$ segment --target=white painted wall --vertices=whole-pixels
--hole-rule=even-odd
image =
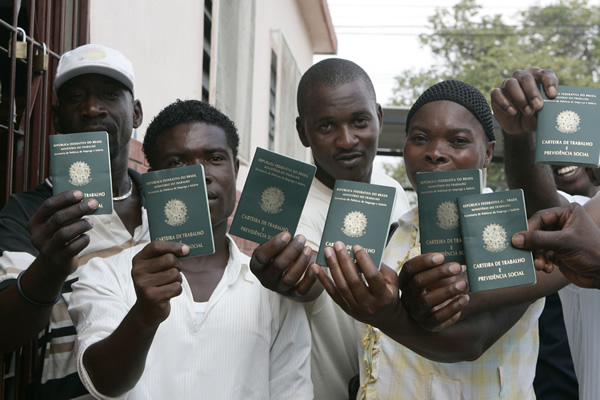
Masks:
[[[257,0],[256,21],[256,39],[254,67],[254,88],[253,101],[255,105],[261,105],[261,108],[255,107],[252,124],[252,147],[267,147],[268,143],[269,115],[268,116],[271,55],[272,48],[277,52],[279,44],[274,42],[272,32],[280,31],[295,57],[301,72],[306,71],[312,64],[313,51],[306,27],[297,5],[297,0]],[[309,152],[307,151],[305,160],[309,160]],[[295,92],[287,95],[296,96]]]
[[[144,113],[144,123],[136,132],[137,139],[142,139],[146,128],[153,117],[163,108],[178,98],[184,99],[201,98],[202,86],[203,1],[190,0],[126,0],[90,0],[90,42],[102,44],[119,50],[133,62],[136,76],[136,97],[141,100]]]
[[[142,140],[146,128],[154,115],[176,99],[202,98],[203,1],[195,0],[90,0],[90,42],[102,44],[119,50],[132,61],[136,75],[136,97],[141,100],[144,112],[144,122],[136,133],[137,140]],[[252,119],[251,128],[251,148],[268,146],[268,120],[271,49],[280,47],[273,40],[272,31],[280,31],[294,55],[302,73],[312,65],[313,52],[306,26],[297,5],[297,0],[256,0],[256,20]],[[237,183],[245,182],[248,165],[242,165]],[[310,153],[307,149],[305,160],[310,161]],[[295,92],[287,95],[296,96]],[[213,27],[216,21],[213,17]]]

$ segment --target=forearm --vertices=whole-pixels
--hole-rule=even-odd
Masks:
[[[116,397],[130,390],[136,385],[144,371],[147,355],[158,327],[143,327],[140,323],[134,306],[117,329],[108,337],[90,346],[83,355],[83,364],[96,390],[105,395],[112,397]]]
[[[527,309],[528,305],[523,304],[516,306],[479,314],[470,318],[461,320],[449,328],[438,332],[431,332],[423,329],[404,312],[400,312],[392,318],[388,319],[389,325],[378,327],[388,336],[418,354],[433,361],[447,363],[451,363],[476,360],[511,328],[522,316]]]
[[[552,171],[549,165],[535,163],[535,133],[531,132],[529,133],[511,134],[503,133],[505,152],[505,169],[508,186],[512,189],[523,188],[528,216],[532,215],[539,210],[554,207],[561,205],[561,197],[558,195]]]
[[[44,268],[43,263],[38,257],[21,277],[20,284],[22,293],[34,302],[40,304],[35,304],[25,298],[18,290],[16,283],[0,292],[0,352],[7,352],[15,350],[37,336],[47,325],[52,311],[54,302],[60,294],[66,277],[49,273],[48,269]]]

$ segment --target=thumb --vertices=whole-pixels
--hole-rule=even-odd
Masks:
[[[522,231],[514,234],[512,238],[512,243],[514,247],[521,248],[530,248],[527,244],[528,240],[527,235],[530,232],[526,231]]]
[[[556,251],[562,250],[565,246],[564,235],[562,231],[551,231],[531,230],[529,231],[521,231],[513,235],[512,240],[512,244],[516,247],[521,249],[538,250],[550,249]]]

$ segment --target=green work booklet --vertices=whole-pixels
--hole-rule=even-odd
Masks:
[[[600,164],[600,136],[598,132],[600,125],[600,88],[559,86],[556,98],[548,99],[543,90],[544,106],[538,113],[535,160],[539,163],[545,163],[563,165],[576,165],[596,167]]]
[[[512,236],[517,232],[527,230],[527,218],[522,189],[458,197],[459,214],[465,252],[469,284],[471,292],[532,284],[536,283],[536,276],[531,252],[513,247],[511,243]]]
[[[457,262],[465,265],[465,260],[460,227],[457,203],[457,197],[472,194],[480,194],[482,189],[482,172],[478,169],[469,169],[467,170],[458,170],[416,173],[417,185],[419,218],[421,250],[422,254],[436,252],[444,254],[446,262]]]
[[[296,229],[316,170],[316,166],[261,148],[257,148],[230,228],[230,234],[262,244],[283,231],[288,231],[293,236]]]
[[[113,210],[112,195],[112,181],[107,132],[91,132],[49,135],[50,155],[50,161],[53,189],[54,194],[76,189],[82,191],[85,198],[95,198],[100,205],[94,214],[111,214]]]
[[[316,262],[320,265],[327,266],[324,254],[325,247],[332,247],[336,241],[343,241],[354,260],[352,248],[355,244],[362,246],[370,256],[375,266],[379,268],[383,251],[389,230],[397,190],[393,187],[343,180],[336,180],[333,190],[332,196],[328,211]]]
[[[189,257],[211,254],[215,253],[210,212],[203,166],[200,164],[183,167],[167,169],[149,172],[142,175],[150,230],[151,240],[171,241],[183,243],[190,247]]]

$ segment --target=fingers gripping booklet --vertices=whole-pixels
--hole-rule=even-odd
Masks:
[[[80,190],[86,198],[94,198],[100,203],[94,214],[111,214],[113,210],[112,195],[112,183],[110,157],[107,132],[102,131],[98,132],[91,132],[49,135],[50,155],[50,162],[53,190],[53,195],[70,190]]]
[[[328,211],[316,262],[320,265],[327,266],[324,253],[325,247],[332,247],[336,241],[343,241],[356,264],[352,248],[355,244],[362,246],[370,257],[377,268],[379,268],[390,225],[390,221],[396,197],[396,189],[392,187],[344,180],[336,180],[333,190],[332,196]]]
[[[203,166],[200,164],[183,167],[167,169],[149,172],[142,175],[150,230],[151,240],[172,241],[183,243],[190,247],[190,252],[186,257],[214,254],[214,245],[210,212]]]

